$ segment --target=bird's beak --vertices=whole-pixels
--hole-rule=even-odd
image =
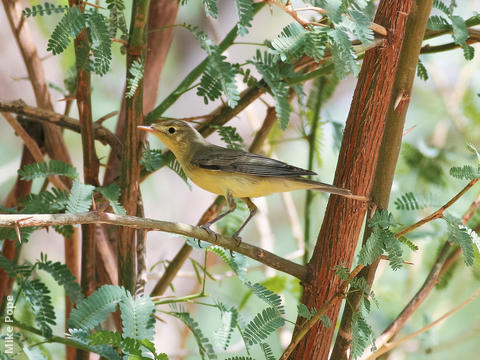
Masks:
[[[154,130],[152,126],[145,126],[139,125],[141,126],[137,126],[137,128],[144,131],[153,132]]]

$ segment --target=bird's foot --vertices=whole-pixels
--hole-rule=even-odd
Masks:
[[[208,235],[214,235],[215,237],[215,241],[217,241],[217,233],[210,229],[211,224],[208,223],[200,225],[200,227],[206,231]]]
[[[242,238],[240,237],[238,233],[236,233],[232,235],[232,239],[235,240],[237,247],[239,247],[240,246],[242,242]]]

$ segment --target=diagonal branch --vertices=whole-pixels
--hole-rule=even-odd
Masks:
[[[237,241],[229,237],[214,233],[212,234],[206,231],[201,226],[194,226],[182,223],[176,223],[132,216],[98,212],[87,212],[89,213],[70,214],[0,214],[0,227],[54,226],[59,225],[92,224],[108,224],[138,229],[144,229],[150,231],[160,231],[177,234],[205,241],[242,254],[263,264],[296,277],[302,281],[306,280],[308,275],[308,271],[306,267],[292,262],[256,246],[243,242],[239,246]]]
[[[58,113],[52,110],[44,109],[37,107],[27,106],[22,100],[12,101],[4,101],[0,100],[0,111],[14,113],[24,116],[30,120],[44,123],[48,123],[80,133],[80,124],[79,120]],[[113,151],[121,152],[122,145],[119,139],[107,129],[100,124],[94,122],[93,127],[93,131],[95,138],[103,143],[111,146]]]

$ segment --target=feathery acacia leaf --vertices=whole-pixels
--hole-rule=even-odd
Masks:
[[[31,8],[27,7],[22,11],[22,15],[27,18],[30,17],[49,15],[57,13],[62,13],[68,11],[69,7],[68,5],[64,5],[45,2],[44,4],[38,4],[31,7]]]
[[[68,164],[61,161],[55,160],[50,160],[48,163],[44,162],[39,162],[27,165],[25,165],[22,170],[18,170],[18,174],[20,175],[22,180],[28,181],[37,178],[47,177],[52,175],[56,175],[65,176],[74,179],[79,176],[76,168]]]
[[[94,328],[106,319],[116,308],[119,302],[126,298],[127,294],[126,290],[123,287],[111,285],[104,285],[98,289],[91,295],[87,298],[77,303],[77,307],[72,310],[68,325],[72,329],[78,329],[89,330]]]
[[[95,187],[91,185],[79,183],[78,181],[74,181],[72,187],[70,196],[66,205],[66,213],[79,213],[88,212],[92,203],[92,195]]]
[[[285,320],[279,316],[277,309],[271,307],[265,309],[261,312],[256,315],[253,320],[249,323],[245,329],[244,333],[245,341],[251,345],[259,343],[264,340],[273,332],[285,324]]]
[[[128,292],[126,296],[120,303],[119,306],[121,311],[122,325],[123,325],[122,332],[126,336],[138,340],[147,339],[152,341],[154,334],[154,325],[155,321],[153,317],[154,310],[154,305],[150,297],[146,297],[142,296],[133,298]]]
[[[248,28],[251,27],[251,22],[253,19],[254,12],[253,5],[253,0],[234,0],[235,9],[239,18],[239,22],[237,23],[238,31],[238,35],[242,36],[248,33]]]
[[[50,295],[50,292],[46,285],[38,279],[34,279],[34,280],[22,282],[22,290],[35,315],[35,321],[40,327],[43,336],[47,338],[52,337],[52,332],[51,325],[55,325],[55,313]]]
[[[47,50],[52,52],[55,55],[62,53],[67,47],[70,43],[72,39],[75,39],[78,34],[85,28],[86,24],[84,15],[82,14],[77,6],[72,6],[66,12],[60,21],[55,28],[48,42]]]
[[[132,98],[134,95],[144,75],[144,63],[143,59],[138,59],[133,61],[129,69],[129,75],[127,79],[127,90],[125,96],[128,98]]]

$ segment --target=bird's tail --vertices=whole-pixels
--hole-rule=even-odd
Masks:
[[[349,198],[368,202],[369,198],[364,196],[358,195],[354,195],[350,190],[343,188],[337,187],[333,185],[327,184],[320,182],[303,178],[300,179],[300,181],[310,185],[309,188],[313,190],[316,190],[329,193],[343,196]]]

